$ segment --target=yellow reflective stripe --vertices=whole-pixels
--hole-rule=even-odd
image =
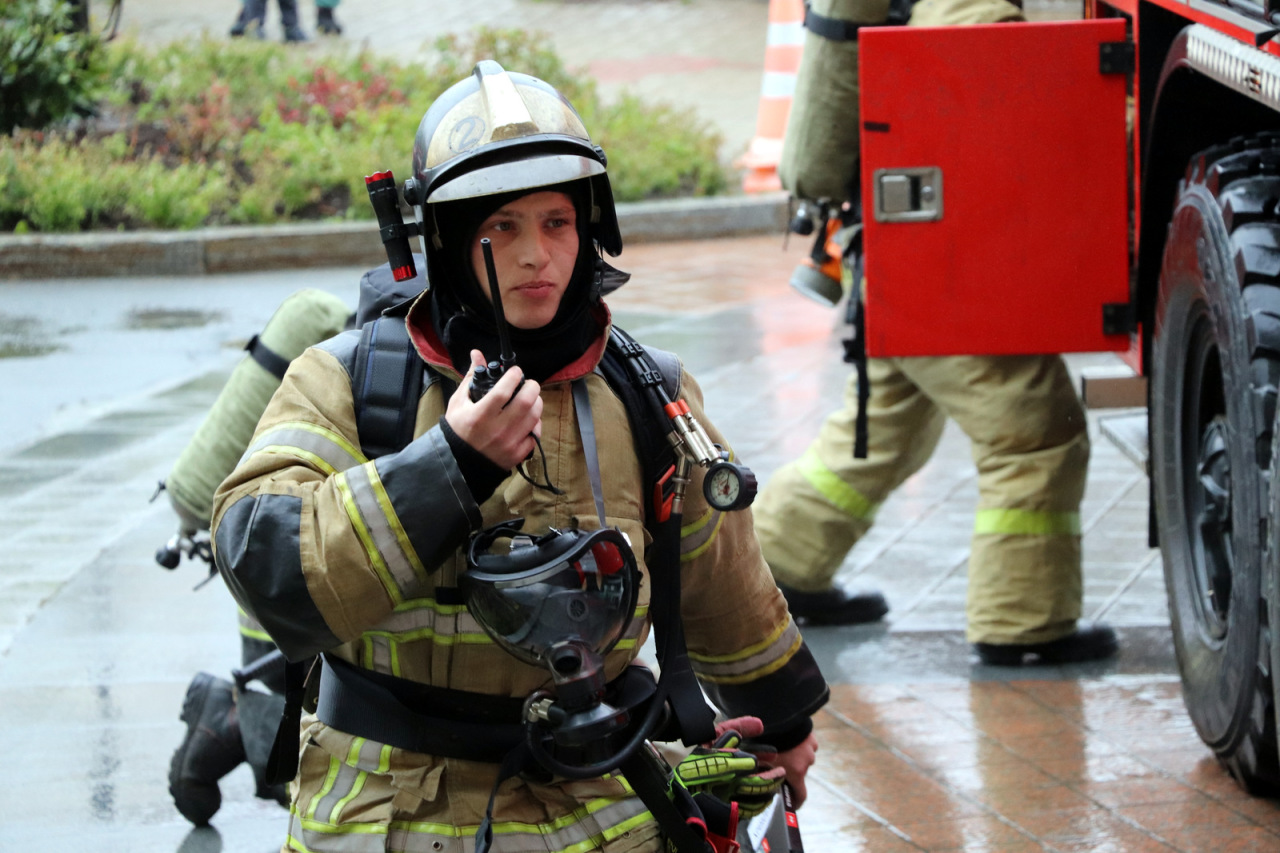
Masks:
[[[311,462],[318,468],[330,474],[357,466],[368,461],[357,447],[340,434],[323,426],[300,421],[281,423],[270,429],[253,442],[241,457],[241,463],[255,453],[272,452],[293,455]]]
[[[237,606],[239,630],[241,635],[248,638],[268,642],[273,642],[270,637],[256,620],[240,607]]]
[[[782,631],[766,648],[754,647],[757,651],[750,657],[742,658],[743,652],[718,657],[698,656],[691,652],[689,656],[694,669],[699,678],[706,681],[723,684],[740,684],[755,680],[777,671],[787,664],[802,645],[802,638],[793,621],[789,619]]]
[[[723,655],[702,655],[692,652],[688,652],[690,659],[708,664],[731,663],[747,659],[775,644],[788,630],[794,628],[793,621],[789,619],[778,625],[763,641],[737,651]]]
[[[240,634],[244,637],[251,639],[267,642],[274,642],[270,636],[264,631],[252,629],[242,624],[239,629]]]
[[[646,807],[635,797],[600,798],[581,805],[572,812],[546,823],[531,823],[512,821],[495,822],[491,826],[494,836],[492,850],[496,853],[505,850],[544,850],[553,853],[583,853],[600,849],[601,845],[620,837],[627,831],[652,819]],[[442,848],[434,846],[442,840],[465,839],[474,836],[477,825],[460,826],[431,822],[393,821],[391,825],[390,848],[411,853],[423,853]],[[585,821],[589,818],[600,829],[592,833]]]
[[[370,484],[375,497],[383,511],[383,516],[387,521],[400,546],[402,552],[419,576],[425,576],[427,572],[399,519],[375,465],[371,465],[366,469],[370,478]]]
[[[400,592],[397,601],[402,600],[405,592],[414,589],[428,574],[410,542],[386,493],[374,463],[366,463],[341,475],[368,532]]]
[[[308,818],[300,818],[298,822],[302,831],[303,838],[299,840],[295,834],[290,834],[291,844],[307,853],[315,849],[321,849],[327,853],[383,853],[387,848],[388,827],[384,824],[363,822],[335,825]]]
[[[461,645],[487,644],[493,642],[489,636],[482,632],[475,634],[455,634],[441,633],[430,627],[424,627],[417,630],[393,633],[384,631],[374,630],[366,631],[362,636],[368,638],[386,637],[394,643],[400,644],[425,640],[430,640],[444,646]]]
[[[290,445],[267,445],[255,451],[255,454],[260,453],[290,456],[308,463],[314,468],[319,470],[327,476],[331,476],[339,471],[321,456]]]
[[[336,803],[331,813],[330,823],[337,823],[346,805],[362,791],[368,776],[366,771],[358,771],[349,792]]]
[[[684,562],[692,560],[700,556],[709,549],[719,531],[724,519],[724,513],[709,508],[705,514],[690,524],[681,528],[680,561]]]
[[[428,597],[403,601],[375,627],[362,633],[361,638],[364,665],[373,670],[396,675],[400,675],[399,646],[406,643],[428,640],[443,646],[492,645],[493,641],[464,605],[444,605]],[[627,631],[614,648],[622,649],[635,648],[646,626],[649,605],[638,605]]]
[[[1077,536],[1081,534],[1079,512],[1059,512],[1013,509],[980,509],[975,514],[974,531],[975,535],[1017,535],[1040,536],[1072,535]]]
[[[816,451],[810,448],[796,461],[796,470],[830,503],[837,508],[858,519],[871,522],[880,506],[843,481],[821,462]]]
[[[324,782],[310,801],[304,815],[299,816],[303,819],[313,819],[320,804],[332,790],[344,765],[336,758],[330,755],[328,773]]]
[[[342,497],[343,504],[351,523],[384,587],[394,604],[399,604],[403,599],[400,589],[393,579],[390,572],[367,527],[349,485],[345,472],[334,478],[334,482]]]

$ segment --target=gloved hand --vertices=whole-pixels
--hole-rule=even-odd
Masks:
[[[725,802],[736,801],[740,817],[749,818],[764,811],[778,792],[786,778],[786,768],[772,766],[759,760],[756,755],[737,748],[745,738],[755,737],[762,733],[764,727],[758,718],[740,717],[716,725],[717,737],[712,743],[698,746],[675,767],[675,773],[692,794],[707,793]]]

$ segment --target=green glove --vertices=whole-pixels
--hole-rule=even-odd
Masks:
[[[740,817],[749,818],[764,811],[779,791],[785,779],[785,769],[760,762],[754,754],[737,749],[742,740],[737,730],[727,729],[709,746],[698,746],[675,767],[675,773],[691,793],[707,793],[726,802],[733,801],[738,803]]]

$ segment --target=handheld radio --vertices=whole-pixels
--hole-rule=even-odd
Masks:
[[[470,399],[474,402],[478,401],[495,386],[508,369],[515,365],[515,354],[512,350],[490,242],[489,238],[482,238],[480,243],[483,254],[499,340],[500,352],[497,359],[489,361],[486,365],[476,367],[468,392]]]

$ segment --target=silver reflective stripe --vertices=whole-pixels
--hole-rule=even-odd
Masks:
[[[361,789],[367,774],[342,762],[336,762],[336,773],[332,779],[333,783],[326,794],[313,804],[311,811],[315,819],[324,823],[335,824],[339,822],[341,815],[340,806]]]
[[[782,628],[764,642],[730,655],[718,656],[702,656],[690,652],[689,656],[694,670],[700,678],[719,683],[741,683],[759,678],[779,669],[789,661],[801,643],[800,634],[793,620],[789,619]]]
[[[311,463],[329,475],[355,467],[367,461],[357,448],[339,434],[327,428],[303,422],[288,422],[271,429],[250,445],[241,458],[240,464],[254,454],[260,452],[280,453],[295,456]]]
[[[535,850],[550,853],[586,853],[653,819],[639,798],[629,797],[619,800],[598,800],[585,804],[588,817],[577,820],[570,814],[553,823],[531,824],[498,820],[494,822],[491,853],[530,853]],[[409,853],[442,853],[446,851],[473,852],[476,826],[453,827],[441,824],[396,822],[392,825],[388,838],[387,849]]]
[[[339,824],[346,804],[360,794],[369,773],[385,773],[389,765],[390,747],[364,738],[354,738],[346,761],[331,756],[329,773],[325,783],[307,809],[307,819],[327,824]]]
[[[402,602],[396,610],[366,632],[365,637],[382,636],[397,644],[428,639],[445,645],[462,644],[487,644],[492,642],[473,616],[462,605],[442,605],[431,599],[417,599]]]
[[[378,477],[376,466],[371,462],[347,471],[335,478],[335,483],[343,493],[348,515],[353,521],[373,564],[392,598],[398,603],[425,578],[426,572],[412,546]]]
[[[427,640],[444,645],[492,645],[493,641],[466,608],[460,605],[442,605],[431,599],[419,599],[402,602],[395,611],[361,636],[365,666],[380,672],[399,675],[395,647],[404,643]],[[634,648],[638,639],[647,628],[648,605],[640,605],[635,608],[632,621],[616,647],[621,649]]]
[[[384,853],[389,849],[387,845],[388,831],[385,825],[373,824],[346,825],[339,831],[318,822],[303,819],[291,823],[290,836],[291,841],[290,848],[306,850],[312,853]]]
[[[396,663],[392,647],[393,641],[390,637],[366,634],[362,638],[365,645],[365,666],[375,671],[387,674],[399,675],[399,668]]]
[[[681,527],[680,554],[681,561],[691,560],[701,555],[708,548],[718,532],[723,518],[723,512],[709,508],[698,520]]]

